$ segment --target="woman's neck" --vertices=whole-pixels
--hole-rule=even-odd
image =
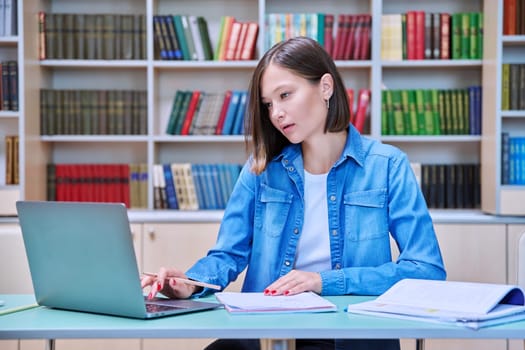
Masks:
[[[315,139],[315,142],[310,142],[304,141],[302,145],[303,161],[305,170],[312,174],[321,174],[328,173],[332,166],[340,157],[346,144],[347,134],[346,129],[345,131],[334,133],[325,133],[322,138]]]

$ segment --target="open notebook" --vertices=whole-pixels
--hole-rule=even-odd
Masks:
[[[36,299],[39,305],[63,309],[139,318],[151,318],[211,309],[221,306],[217,303],[210,303],[193,300],[177,300],[163,299],[145,300],[141,286],[139,272],[134,251],[127,210],[123,204],[111,203],[97,203],[18,201],[16,204]]]

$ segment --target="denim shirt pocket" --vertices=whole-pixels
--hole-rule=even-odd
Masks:
[[[270,187],[266,185],[262,185],[260,195],[260,207],[256,216],[256,227],[266,234],[273,237],[280,235],[284,229],[291,205],[293,196],[292,194],[281,190]]]
[[[385,187],[384,189],[374,189],[370,190],[353,192],[344,194],[344,209],[346,237],[352,241],[360,241],[374,239],[383,237],[388,234],[387,201],[387,191]]]

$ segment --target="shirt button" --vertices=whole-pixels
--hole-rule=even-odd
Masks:
[[[338,233],[337,230],[333,230],[332,233],[333,236],[337,236]]]
[[[290,266],[291,265],[290,261],[285,261],[285,265],[288,266]]]
[[[295,228],[293,232],[295,233],[293,234],[298,234],[299,232],[298,228]]]
[[[335,266],[335,269],[341,269],[341,266],[338,262]]]
[[[331,195],[330,198],[331,201],[335,201],[336,200],[336,196],[335,195]]]
[[[295,171],[294,170],[294,167],[290,167],[287,169],[291,172]]]
[[[286,159],[284,160],[284,164],[288,164],[289,161]]]

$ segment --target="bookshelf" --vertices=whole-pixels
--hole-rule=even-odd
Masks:
[[[96,0],[89,7],[82,1],[53,0],[47,1],[32,0],[24,3],[26,10],[19,15],[22,32],[19,39],[22,44],[3,42],[2,46],[14,47],[24,59],[23,69],[28,77],[20,87],[26,102],[19,113],[18,124],[0,119],[2,123],[12,123],[15,130],[22,130],[24,150],[21,171],[21,198],[46,199],[46,163],[102,162],[145,163],[151,175],[154,164],[180,162],[208,162],[242,163],[246,158],[244,138],[238,135],[219,136],[211,135],[167,135],[165,131],[176,90],[181,89],[222,92],[228,89],[245,89],[257,61],[169,61],[158,58],[155,53],[153,15],[184,13],[206,17],[211,41],[215,47],[219,37],[220,17],[230,15],[241,21],[256,21],[259,25],[259,35],[256,50],[256,59],[264,52],[267,33],[265,19],[267,14],[297,12],[297,2],[272,0],[212,0],[171,2],[166,0],[127,0],[122,8],[120,2]],[[436,2],[425,0],[416,5],[410,0],[385,1],[379,0],[366,0],[353,2],[325,1],[321,7],[317,1],[305,0],[301,2],[301,12],[336,14],[345,13],[358,14],[363,13],[372,15],[370,60],[340,60],[336,62],[348,87],[355,89],[366,88],[371,90],[370,116],[365,126],[365,134],[400,147],[407,152],[411,161],[417,163],[460,164],[483,163],[483,211],[494,213],[505,213],[501,210],[491,209],[492,203],[507,202],[507,192],[520,194],[521,188],[496,185],[498,166],[486,166],[498,162],[496,133],[487,129],[487,125],[505,120],[511,125],[519,122],[521,112],[503,113],[489,113],[497,98],[491,89],[495,76],[490,77],[491,59],[449,59],[399,60],[389,61],[381,59],[381,15],[396,14],[414,10],[449,13],[498,11],[499,19],[502,15],[502,1],[474,0]],[[38,60],[38,47],[33,36],[24,33],[38,33],[38,23],[34,19],[40,10],[49,13],[63,13],[144,15],[146,20],[146,35],[145,56],[140,59],[112,60],[54,59]],[[140,135],[63,135],[41,136],[39,128],[39,89],[100,89],[103,85],[104,89],[131,89],[147,91],[147,133]],[[484,86],[483,99],[484,106],[483,135],[384,135],[381,129],[382,89],[457,89],[467,87],[467,83]],[[503,37],[496,27],[502,23],[485,17],[485,57],[491,57],[495,43],[508,49],[515,56],[522,52],[523,42],[518,38]],[[148,183],[146,211],[154,215],[153,181],[150,175]],[[215,220],[216,213],[203,211],[197,215],[204,220]],[[40,174],[28,181],[23,174]],[[169,214],[175,218],[182,214],[170,210]],[[496,62],[501,62],[501,55],[496,57]],[[451,215],[461,211],[450,210]]]
[[[3,80],[1,89],[3,96],[8,91],[8,100],[18,99],[17,107],[7,106],[3,103],[0,109],[0,195],[0,212],[4,215],[16,215],[14,202],[24,195],[24,190],[23,186],[25,175],[23,167],[24,161],[23,153],[24,147],[24,97],[22,93],[24,86],[24,67],[23,63],[24,51],[22,25],[16,21],[17,10],[22,11],[22,1],[13,1],[7,6],[3,6],[2,19],[1,23],[3,27],[0,31],[0,61],[4,70],[9,62],[16,62],[15,72],[16,76],[8,83],[18,85],[18,89],[6,87]],[[19,150],[15,152],[8,150],[8,137],[12,143],[14,138],[18,138],[18,146],[12,147]],[[14,179],[14,172],[18,173],[17,179]],[[11,22],[11,26],[6,25]]]
[[[486,62],[483,66],[483,86],[487,86],[483,107],[484,115],[484,123],[482,145],[483,182],[482,186],[483,210],[490,213],[502,215],[525,215],[525,205],[522,200],[525,193],[525,189],[522,185],[504,184],[502,173],[502,133],[508,132],[510,136],[520,137],[525,135],[525,109],[507,109],[502,105],[503,93],[502,81],[503,73],[502,64],[525,64],[525,35],[504,35],[504,8],[502,0],[497,2],[487,2],[487,11],[498,15],[490,17],[487,22],[487,30],[496,34],[487,38],[485,48]],[[525,94],[521,91],[521,95]]]

